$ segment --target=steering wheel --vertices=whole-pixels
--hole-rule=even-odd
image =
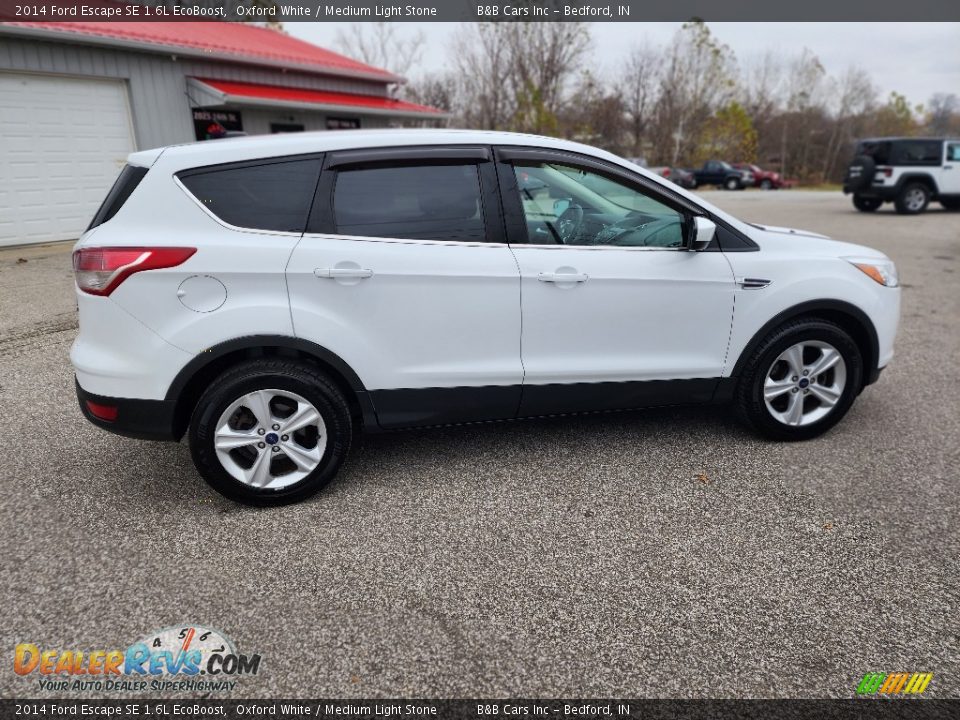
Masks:
[[[567,209],[557,218],[556,225],[557,233],[562,244],[571,244],[575,241],[579,234],[583,224],[584,214],[583,208],[579,204],[571,203]]]

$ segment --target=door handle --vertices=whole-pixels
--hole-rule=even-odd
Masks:
[[[334,279],[343,278],[358,278],[360,279],[372,277],[374,273],[371,269],[355,268],[338,268],[315,268],[314,275],[319,278],[330,278]]]
[[[579,283],[586,282],[589,278],[588,274],[572,273],[539,273],[538,280],[542,282],[563,283]]]

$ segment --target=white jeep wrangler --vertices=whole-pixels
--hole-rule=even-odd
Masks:
[[[847,170],[843,188],[844,194],[853,194],[853,204],[860,211],[873,212],[886,202],[893,202],[899,214],[916,214],[924,211],[931,200],[938,200],[946,210],[960,210],[960,139],[928,138],[874,138],[862,140],[858,143],[854,158]]]

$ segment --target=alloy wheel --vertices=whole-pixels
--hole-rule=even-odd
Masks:
[[[820,341],[803,341],[790,346],[777,356],[766,375],[763,388],[764,401],[769,414],[782,424],[790,426],[805,426],[817,422],[831,413],[843,395],[847,380],[846,364],[840,352],[828,343]]]
[[[261,489],[280,489],[291,485],[305,478],[318,467],[323,457],[327,442],[327,429],[320,412],[302,396],[285,390],[265,389],[245,394],[229,405],[221,414],[216,424],[214,445],[219,462],[230,475],[242,483]]]

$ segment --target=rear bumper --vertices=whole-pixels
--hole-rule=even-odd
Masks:
[[[75,379],[76,391],[81,411],[90,422],[103,429],[119,435],[140,439],[174,441],[178,440],[174,431],[174,418],[175,402],[161,400],[148,400],[106,397],[86,392]],[[89,406],[88,402],[108,408],[116,408],[116,417],[112,421],[96,416]]]

